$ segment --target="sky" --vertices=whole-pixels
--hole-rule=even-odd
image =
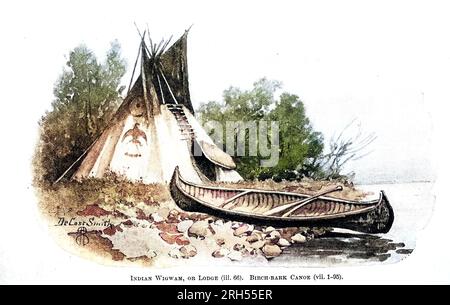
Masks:
[[[121,43],[123,54],[128,63],[128,72],[122,82],[128,84],[139,41],[134,23],[143,28],[148,27],[154,40],[174,36],[174,40],[192,25],[188,42],[188,54],[191,96],[194,106],[212,100],[220,100],[224,89],[232,85],[245,89],[262,77],[282,81],[284,91],[296,94],[302,99],[315,129],[323,132],[327,139],[337,133],[355,118],[364,132],[376,134],[377,138],[370,148],[374,151],[365,158],[348,164],[348,169],[357,172],[356,180],[362,183],[420,181],[434,179],[433,138],[435,103],[431,101],[433,96],[432,87],[446,84],[443,78],[436,78],[437,72],[447,77],[450,66],[447,16],[444,2],[431,1],[165,1],[16,1],[8,4],[2,3],[0,11],[0,27],[2,43],[0,54],[1,80],[4,105],[11,113],[21,113],[21,129],[17,131],[29,140],[19,142],[28,154],[22,156],[30,161],[37,134],[37,123],[53,99],[53,86],[65,63],[68,52],[82,42],[100,56],[106,52],[111,41],[116,39]],[[7,133],[11,140],[16,141],[15,133]]]

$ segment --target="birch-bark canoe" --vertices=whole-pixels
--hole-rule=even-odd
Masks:
[[[180,208],[187,211],[204,213],[224,219],[262,225],[281,227],[312,226],[343,228],[366,233],[387,233],[391,228],[394,218],[394,212],[384,191],[380,191],[378,199],[367,201],[348,200],[319,195],[313,196],[299,193],[253,189],[230,188],[201,185],[186,181],[181,175],[177,166],[174,172],[170,185],[171,196]]]

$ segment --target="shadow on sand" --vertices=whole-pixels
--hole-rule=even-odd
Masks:
[[[406,249],[404,243],[396,243],[392,240],[383,238],[379,236],[367,234],[357,234],[347,233],[329,232],[322,236],[309,241],[303,244],[294,245],[286,249],[283,255],[294,257],[312,257],[320,259],[330,259],[337,262],[350,259],[358,259],[383,262],[393,255],[407,255],[412,253],[413,249]]]

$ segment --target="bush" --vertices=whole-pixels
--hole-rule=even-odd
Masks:
[[[55,85],[54,90],[55,99],[52,104],[52,108],[40,119],[40,139],[36,153],[34,163],[36,170],[36,179],[47,182],[53,182],[87,149],[105,128],[121,101],[121,94],[124,88],[120,85],[120,81],[126,70],[125,60],[121,58],[119,42],[113,42],[107,54],[104,63],[99,63],[95,55],[86,46],[81,45],[73,49],[70,53],[68,62]]]

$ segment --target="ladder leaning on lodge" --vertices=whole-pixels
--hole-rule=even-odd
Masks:
[[[182,105],[178,104],[167,104],[168,109],[170,110],[175,117],[177,121],[182,136],[182,140],[194,140],[196,137],[195,133],[192,127],[187,118]]]

